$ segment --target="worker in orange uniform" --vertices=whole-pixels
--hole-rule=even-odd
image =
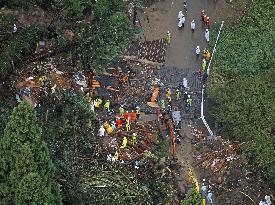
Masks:
[[[207,25],[207,17],[208,16],[204,15],[203,20],[206,27]]]
[[[123,116],[126,122],[128,120],[129,116],[129,114],[127,110],[123,115]]]
[[[132,110],[130,118],[131,123],[133,123],[136,119],[136,112],[135,114],[134,110]]]
[[[205,11],[203,9],[201,12],[201,20],[204,21],[204,19]]]
[[[210,21],[210,17],[207,17],[207,21],[206,22],[208,30],[209,28],[210,30],[210,28],[212,24],[211,19]]]
[[[117,116],[116,124],[118,129],[120,129],[122,126],[122,120],[118,117]]]

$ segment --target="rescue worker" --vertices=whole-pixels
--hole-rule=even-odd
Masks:
[[[199,80],[201,80],[201,78],[202,74],[201,69],[197,69],[199,70],[196,70],[196,75]]]
[[[261,200],[259,204],[260,205],[267,205],[269,204]]]
[[[207,15],[204,15],[203,20],[205,27],[207,24]]]
[[[131,123],[133,123],[136,119],[136,112],[135,114],[134,110],[132,110],[130,118]]]
[[[41,76],[40,78],[39,76],[39,81],[42,87],[43,85],[44,87],[44,84],[47,79],[47,77],[45,76]]]
[[[119,156],[118,152],[116,150],[114,157],[114,161],[117,161]],[[126,144],[127,144],[127,143],[126,142]]]
[[[207,19],[206,24],[208,29],[210,29],[212,23],[209,16],[208,18],[207,16]]]
[[[183,2],[184,6],[185,12],[187,12],[187,0],[184,0],[184,4]]]
[[[94,112],[94,108],[95,108],[96,101],[91,101],[90,106],[90,107],[92,111],[93,112]]]
[[[166,40],[169,45],[171,41],[171,34],[169,30],[168,29],[166,36]]]
[[[102,99],[100,98],[99,97],[96,101],[96,105],[95,106],[96,108],[100,108],[100,106],[102,103]]]
[[[105,104],[104,103],[104,107],[109,113],[110,109],[110,100],[107,100]]]
[[[191,24],[191,28],[192,34],[194,32],[195,28],[195,20],[192,20]]]
[[[17,28],[16,23],[15,25],[14,23],[12,32],[13,34],[17,32],[18,29]]]
[[[205,57],[206,61],[209,61],[211,57],[211,55],[209,51],[207,50],[206,49]]]
[[[124,112],[123,116],[125,121],[127,121],[129,117],[129,114],[127,110],[126,112]]]
[[[134,133],[132,135],[132,143],[133,145],[137,144],[137,135],[138,134]]]
[[[270,196],[266,195],[265,194],[265,198],[267,205],[272,205],[271,198]]]
[[[140,109],[137,105],[136,110],[136,115],[137,119],[139,119],[140,113]]]
[[[102,125],[99,130],[98,133],[100,137],[104,137],[105,135],[105,130],[103,126],[104,125]]]
[[[202,69],[204,73],[206,70],[206,61],[207,60],[203,59],[202,64]]]
[[[202,183],[201,189],[201,193],[203,197],[206,197],[207,191],[207,185],[206,187],[205,183]]]
[[[90,103],[92,102],[92,92],[87,92],[85,96],[87,101]]]
[[[106,130],[107,134],[110,134],[114,131],[113,130],[109,123],[106,121],[103,125],[104,129]]]
[[[213,203],[213,197],[212,199],[213,195],[214,194],[210,191],[212,190],[208,190],[207,199],[208,203],[212,203],[211,204]]]
[[[188,89],[188,82],[186,78],[183,78],[183,86],[185,90]]]
[[[207,49],[205,48],[203,51],[203,58],[206,58]]]
[[[126,123],[126,131],[130,131],[131,127],[130,129],[130,117],[129,117]]]
[[[116,124],[118,129],[120,129],[122,126],[122,120],[118,117],[117,116]]]
[[[187,92],[184,92],[183,99],[183,101],[186,101],[188,99],[188,95]]]
[[[119,108],[119,112],[120,116],[123,116],[124,112],[125,112],[122,104]]]
[[[184,15],[182,11],[179,11],[178,16],[178,20],[180,20]]]
[[[163,98],[161,101],[161,108],[164,109],[165,109],[165,100]]]
[[[185,20],[185,16],[183,15],[184,16],[180,19],[179,20],[178,25],[179,29],[183,29],[181,28],[184,27]]]
[[[115,131],[117,130],[116,123],[117,122],[113,121],[111,123],[112,130]]]
[[[210,40],[210,33],[208,29],[206,29],[205,33],[205,37],[208,44]]]
[[[201,20],[204,21],[204,19],[205,11],[203,9],[201,12]]]
[[[181,93],[179,89],[177,89],[176,92],[176,100],[179,100],[181,96]]]
[[[199,44],[196,48],[196,54],[198,60],[200,53],[200,47]]]
[[[128,142],[127,137],[123,137],[122,146],[120,147],[124,149],[125,147],[126,149],[127,144],[127,140]]]
[[[171,97],[171,92],[170,88],[167,88],[166,91],[165,95],[167,99],[170,97]]]
[[[187,107],[191,107],[192,105],[192,99],[190,95],[188,95],[188,97],[186,101],[187,103]]]
[[[169,105],[172,101],[171,97],[168,97],[167,99]]]

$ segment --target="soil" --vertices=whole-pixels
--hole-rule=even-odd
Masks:
[[[244,15],[247,11],[247,6],[251,0],[233,0],[231,4],[224,0],[197,0],[189,1],[186,17],[185,28],[180,31],[177,26],[177,17],[179,10],[183,10],[183,1],[173,0],[162,0],[139,12],[138,17],[139,23],[143,30],[142,40],[152,40],[164,38],[168,29],[171,33],[171,43],[168,47],[165,64],[169,67],[173,66],[186,72],[186,69],[195,69],[200,67],[200,63],[195,56],[195,47],[200,44],[201,50],[208,46],[204,38],[204,33],[205,29],[200,19],[200,12],[203,8],[207,14],[215,24],[225,20],[225,24],[232,25]],[[248,165],[246,161],[241,158],[233,163],[223,172],[216,174],[209,170],[194,166],[197,156],[213,149],[213,145],[209,147],[202,143],[200,150],[192,144],[194,137],[192,134],[192,127],[195,127],[203,132],[207,137],[207,131],[200,119],[183,119],[181,133],[182,137],[181,145],[177,147],[177,158],[182,168],[176,177],[178,189],[182,194],[187,191],[186,188],[191,185],[186,181],[189,167],[195,176],[201,183],[204,178],[213,186],[214,200],[214,204],[221,205],[221,204],[236,205],[243,204],[245,205],[258,204],[261,199],[263,199],[265,194],[272,195],[272,192],[264,182],[260,174],[258,174]],[[196,23],[196,28],[193,34],[190,29],[190,22],[194,19]],[[246,177],[246,173],[253,173],[250,177]],[[211,29],[210,31],[210,39],[211,37]]]

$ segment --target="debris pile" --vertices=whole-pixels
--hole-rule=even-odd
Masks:
[[[198,161],[195,166],[200,166],[206,168],[210,168],[214,173],[219,172],[225,169],[228,164],[232,161],[238,159],[238,153],[240,153],[241,146],[242,144],[238,142],[232,142],[228,141],[223,145],[224,147],[220,150],[213,151],[202,155],[197,156],[197,159]]]
[[[142,42],[138,40],[129,48],[125,55],[126,60],[128,56],[131,60],[131,56],[134,60],[135,56],[137,59],[141,59],[150,61],[152,62],[161,63],[161,64],[165,62],[166,51],[167,47],[167,43],[165,39],[157,39],[159,40],[148,41]]]

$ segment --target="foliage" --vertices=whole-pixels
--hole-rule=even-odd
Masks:
[[[96,1],[96,2],[93,9],[95,17],[95,19],[99,21],[100,20],[106,19],[106,17],[111,16],[115,13],[119,12],[123,12],[126,11],[126,4],[121,0],[102,0],[100,1]]]
[[[35,26],[31,26],[27,28],[16,34],[13,38],[9,40],[1,50],[0,55],[1,60],[0,63],[0,71],[1,73],[5,73],[10,72],[12,67],[11,62],[11,61],[15,61],[20,59],[26,55],[31,53],[31,51],[34,51],[37,35],[39,28]]]
[[[11,113],[11,109],[9,105],[5,101],[1,100],[0,103],[0,140],[2,136],[2,135],[4,132],[5,127],[8,120],[8,118]]]
[[[266,171],[266,176],[271,180],[275,180],[275,176],[272,170],[275,165],[274,154],[275,154],[273,146],[275,139],[271,132],[272,128],[274,128],[275,110],[275,105],[274,101],[275,95],[274,86],[275,82],[274,80],[275,68],[273,67],[268,71],[250,76],[237,76],[235,79],[228,82],[212,84],[208,92],[210,98],[214,99],[216,104],[211,113],[220,124],[223,131],[231,134],[235,139],[248,142],[247,143],[245,151],[247,156],[254,162],[260,166],[263,171]]]
[[[94,117],[94,115],[84,97],[79,95],[75,95],[71,93],[56,93],[51,96],[45,96],[44,100],[39,112],[40,114],[40,118],[43,123],[44,134],[52,152],[53,160],[57,168],[57,173],[58,179],[62,185],[62,194],[65,202],[73,201],[77,201],[80,203],[82,196],[80,195],[85,193],[83,187],[81,174],[90,168],[90,161],[94,156],[96,150],[99,146],[100,140],[96,138],[97,129],[97,122]]]
[[[0,204],[61,204],[61,199],[59,195],[59,191],[57,185],[53,179],[54,175],[54,167],[49,155],[49,152],[45,143],[41,137],[41,129],[38,125],[36,115],[30,104],[26,102],[22,102],[18,107],[14,109],[5,129],[3,138],[1,138],[0,145],[0,160],[1,164],[0,171],[0,182],[1,186],[0,195]]]
[[[221,37],[217,46],[218,51],[214,60],[214,65],[218,65],[220,70],[225,74],[244,72],[253,72],[264,69],[268,69],[273,63],[273,57],[275,54],[275,49],[273,45],[275,44],[275,34],[274,30],[275,24],[273,12],[274,10],[274,3],[270,0],[262,0],[258,1],[253,1],[247,16],[241,23],[233,27],[227,27],[225,22]],[[213,36],[216,36],[216,30],[213,30]],[[267,5],[264,8],[263,5]]]
[[[160,158],[162,158],[167,156],[171,153],[169,151],[171,146],[170,142],[171,143],[169,139],[165,139],[163,140],[162,140],[158,143],[156,147],[155,154]]]
[[[84,17],[86,13],[90,8],[91,10],[92,5],[94,2],[94,0],[52,0],[52,2],[51,6],[46,7],[49,9],[50,8],[53,13],[60,15],[63,19],[70,20],[78,20]]]
[[[130,44],[136,37],[138,30],[133,26],[131,24],[125,13],[117,12],[110,16],[110,19],[105,19],[101,21],[90,26],[83,26],[78,35],[81,42],[79,47],[76,49],[75,53],[79,59],[78,65],[83,68],[93,68],[99,71],[101,71],[116,57],[120,56],[127,49]]]
[[[189,189],[187,194],[185,198],[184,198],[182,202],[181,200],[181,205],[201,205],[202,201],[202,197],[201,194],[196,192],[195,189],[196,188],[192,188],[190,189]]]
[[[150,204],[154,204],[163,205],[169,204],[175,196],[176,192],[171,184],[169,184],[169,182],[161,180],[162,179],[157,179],[152,179],[147,181],[144,186],[148,192],[149,196],[150,196],[151,200]]]

